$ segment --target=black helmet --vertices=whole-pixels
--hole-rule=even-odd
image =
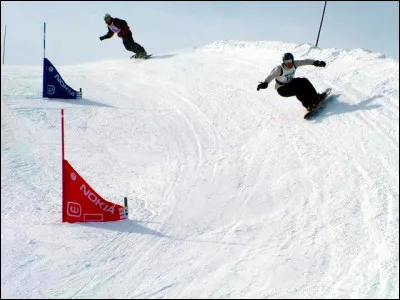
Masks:
[[[287,60],[292,60],[292,62],[294,61],[294,57],[293,54],[289,53],[285,53],[282,58],[282,60],[283,62]]]

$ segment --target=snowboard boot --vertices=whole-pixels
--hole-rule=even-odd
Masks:
[[[322,92],[324,93],[318,94],[318,102],[322,101],[326,96],[326,92]]]
[[[311,111],[315,109],[324,98],[324,95],[320,94],[318,94],[318,97],[316,102],[310,104],[306,107],[307,111]]]
[[[147,55],[146,51],[142,52],[136,54],[136,58],[143,58],[147,56]]]
[[[317,107],[320,103],[320,102],[324,100],[326,96],[326,93],[324,92],[320,94],[318,94],[317,101],[313,103],[307,107],[305,108],[309,111],[311,111]]]
[[[312,104],[306,107],[307,111],[309,111],[309,112],[315,109],[318,104]]]

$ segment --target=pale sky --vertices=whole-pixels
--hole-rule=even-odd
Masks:
[[[170,1],[131,1],[93,2],[81,1],[67,2],[51,1],[17,2],[1,1],[1,49],[3,58],[5,25],[6,25],[5,64],[22,65],[41,65],[43,56],[43,23],[46,22],[46,55],[55,65],[76,64],[92,61],[129,58],[132,53],[126,51],[122,44],[122,40],[115,35],[112,39],[100,41],[99,37],[108,31],[102,16],[107,13],[127,21],[132,30],[135,41],[144,46],[148,53],[163,54],[188,48],[199,47],[220,40],[261,41],[278,41],[298,43],[307,43],[315,45],[324,5],[324,1],[304,1],[300,2],[284,1],[261,2],[257,1],[188,1],[184,2]],[[395,1],[334,2],[328,0],[318,45],[321,48],[356,49],[360,48],[398,59],[399,45],[399,3]]]

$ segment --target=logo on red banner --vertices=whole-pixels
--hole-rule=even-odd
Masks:
[[[95,192],[69,163],[67,160],[63,160],[63,222],[102,222],[123,220],[127,218],[127,211],[124,207],[105,200]]]

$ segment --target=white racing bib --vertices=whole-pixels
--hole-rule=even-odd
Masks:
[[[293,67],[289,69],[287,69],[282,66],[282,75],[277,77],[276,80],[278,80],[280,82],[285,84],[286,83],[290,82],[293,78],[295,74],[296,69],[293,64]]]
[[[113,24],[108,25],[108,28],[115,33],[118,33],[122,30],[118,28],[112,23]]]

